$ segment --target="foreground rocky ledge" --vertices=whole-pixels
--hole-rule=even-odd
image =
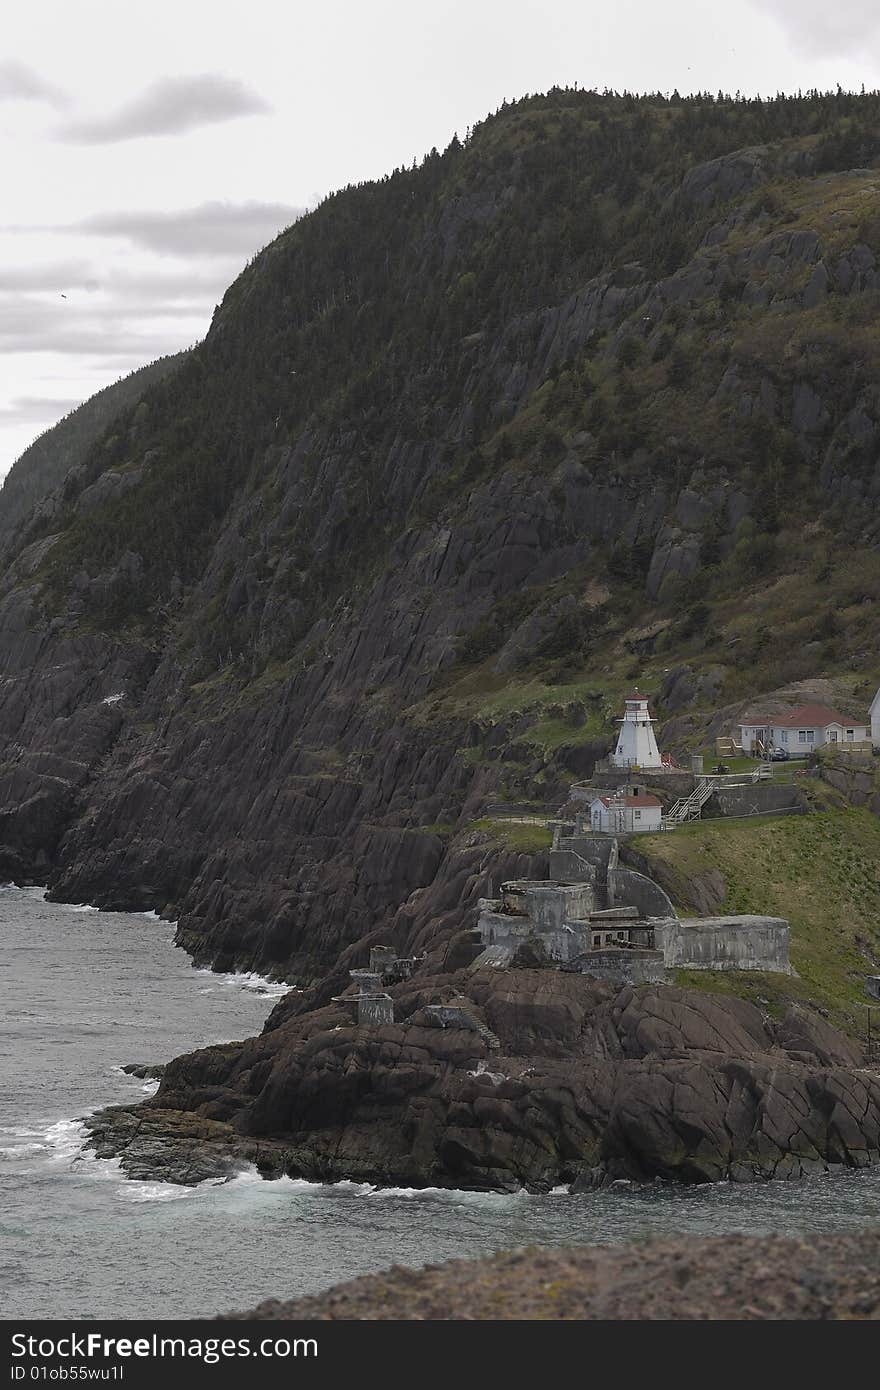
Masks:
[[[755,1181],[867,1166],[880,1158],[880,1073],[865,1067],[858,1048],[808,1009],[791,1008],[783,1020],[774,1020],[749,1003],[661,985],[621,989],[588,977],[535,968],[437,975],[394,986],[396,1023],[355,1027],[345,1003],[313,1008],[299,995],[280,1000],[260,1037],[205,1049],[168,1063],[154,1098],[140,1105],[107,1110],[88,1121],[99,1156],[118,1155],[130,1176],[189,1182],[224,1176],[249,1161],[269,1178],[283,1174],[326,1182],[349,1179],[389,1185],[544,1191],[563,1183],[582,1190],[619,1178],[637,1181]]]
[[[249,1312],[224,1314],[224,1319],[417,1320],[445,1319],[680,1320],[880,1319],[880,1230],[855,1235],[756,1238],[733,1235],[710,1239],[675,1238],[619,1247],[513,1250],[479,1261],[455,1261],[418,1270],[399,1267],[337,1286],[319,1295],[289,1302],[268,1300]]]

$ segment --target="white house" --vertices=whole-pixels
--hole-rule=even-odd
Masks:
[[[803,755],[820,746],[864,742],[869,738],[868,726],[825,706],[817,704],[808,704],[785,713],[765,717],[748,717],[739,725],[743,753],[761,754],[772,748],[783,748],[792,756]],[[878,713],[878,734],[880,734],[880,691],[875,702]]]
[[[615,793],[595,798],[590,805],[590,822],[594,832],[617,833],[658,831],[661,827],[662,809],[660,800],[642,789],[624,788]]]
[[[871,723],[871,740],[874,747],[880,749],[880,690],[879,688],[870,707],[869,715]]]
[[[647,698],[636,690],[625,699],[625,714],[619,722],[621,726],[615,751],[610,758],[611,764],[618,767],[643,769],[652,768],[661,768],[663,764],[653,729],[654,722],[649,711]]]

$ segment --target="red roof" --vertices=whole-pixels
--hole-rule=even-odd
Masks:
[[[739,727],[746,727],[750,725],[769,727],[813,727],[824,728],[833,723],[845,726],[864,726],[864,721],[847,716],[831,708],[814,703],[799,707],[786,713],[778,714],[744,715],[739,721]]]
[[[788,714],[773,717],[768,723],[780,727],[801,727],[814,726],[823,728],[832,723],[851,726],[859,722],[830,708],[817,704],[808,704],[792,711]]]
[[[640,693],[637,689],[624,697],[626,702],[637,701],[648,702],[649,697],[647,695]]]
[[[634,795],[630,794],[623,797],[604,797],[597,798],[607,807],[624,804],[628,807],[661,807],[661,801],[652,795],[646,793]]]

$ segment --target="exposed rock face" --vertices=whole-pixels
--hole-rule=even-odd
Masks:
[[[463,645],[484,636],[487,687],[536,662],[548,690],[568,679],[540,662],[576,663],[584,682],[618,656],[625,632],[607,630],[618,590],[688,607],[694,581],[741,545],[766,512],[766,473],[785,455],[785,487],[812,518],[843,497],[875,543],[879,398],[843,352],[849,320],[860,331],[878,276],[868,231],[823,220],[799,226],[761,192],[775,177],[813,178],[815,151],[791,147],[796,129],[813,141],[823,112],[789,103],[776,145],[766,136],[779,114],[708,103],[698,116],[639,105],[653,139],[644,142],[625,101],[582,92],[536,98],[492,119],[474,140],[380,185],[348,190],[286,232],[230,287],[205,341],[63,471],[51,461],[34,512],[13,517],[0,597],[0,874],[49,883],[54,894],[111,907],[157,907],[180,919],[180,941],[201,961],[254,967],[309,984],[370,935],[407,932],[424,899],[442,903],[443,933],[461,932],[489,851],[448,850],[449,838],[502,792],[545,803],[592,766],[602,738],[531,746],[532,709],[443,708],[443,681],[461,671]],[[671,612],[632,651],[667,642],[669,712],[721,695],[725,670],[690,679],[676,654]],[[842,316],[839,336],[810,321],[831,295]],[[856,197],[871,176],[825,154]],[[613,221],[583,235],[584,222],[601,206]],[[675,154],[666,162],[670,118],[676,126]],[[856,102],[862,129],[870,96]]]
[[[199,1174],[213,1152],[220,1173],[233,1161],[255,1160],[264,1171],[330,1181],[349,1178],[396,1185],[547,1189],[561,1182],[588,1187],[614,1178],[751,1181],[819,1172],[837,1165],[863,1167],[880,1158],[880,1075],[861,1069],[857,1048],[804,1009],[775,1025],[747,1002],[689,993],[666,985],[620,990],[590,977],[526,969],[417,977],[393,988],[397,1024],[356,1029],[338,1004],[303,1012],[307,1001],[291,995],[277,1005],[262,1037],[181,1057],[167,1066],[156,1097],[133,1110],[110,1110],[92,1120],[100,1153],[120,1152],[127,1171],[188,1179],[197,1150]],[[468,1026],[440,1026],[432,1005],[451,1002],[468,1017]]]
[[[224,1314],[225,1319],[310,1320],[492,1319],[525,1320],[811,1320],[880,1318],[880,1232],[873,1230],[856,1235],[773,1237],[724,1236],[716,1239],[669,1238],[618,1247],[513,1250],[483,1260],[451,1262],[418,1270],[399,1267],[342,1284],[320,1294],[288,1302],[270,1299],[249,1312]]]

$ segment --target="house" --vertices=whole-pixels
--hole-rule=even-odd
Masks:
[[[869,716],[871,723],[871,741],[875,749],[880,749],[880,690],[879,688],[870,707]]]
[[[654,721],[649,712],[648,699],[636,690],[625,699],[625,712],[623,718],[617,721],[621,726],[615,751],[610,758],[610,765],[621,768],[658,769],[664,766],[653,729]]]
[[[818,704],[807,704],[784,714],[777,714],[765,717],[747,716],[739,725],[743,752],[760,755],[772,748],[781,748],[793,756],[803,755],[818,747],[839,744],[857,743],[869,739],[868,726],[834,710]],[[880,692],[877,693],[878,720],[880,722]]]
[[[613,834],[620,833],[657,831],[661,829],[662,807],[660,800],[640,787],[625,787],[616,792],[598,796],[590,803],[590,824],[593,831]]]

